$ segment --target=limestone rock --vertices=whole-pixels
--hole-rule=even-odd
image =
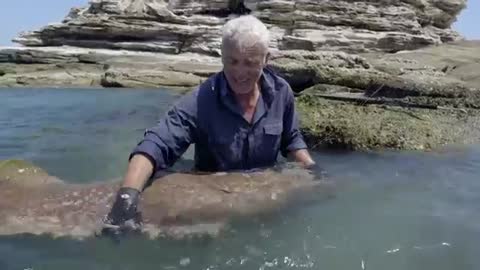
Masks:
[[[401,74],[410,71],[416,71],[419,73],[429,73],[433,75],[453,77],[464,82],[468,87],[479,88],[480,84],[480,77],[479,73],[480,67],[480,42],[476,41],[464,41],[462,42],[452,43],[429,47],[413,51],[402,51],[395,54],[363,54],[367,61],[378,69],[386,71],[393,74]]]
[[[107,87],[116,87],[139,88],[178,87],[192,88],[198,85],[203,81],[201,77],[191,74],[186,74],[182,72],[159,70],[142,70],[131,74],[129,67],[125,69],[120,69],[108,70],[102,77],[101,85]]]
[[[191,14],[206,13],[215,11],[228,10],[230,1],[226,0],[198,0],[194,1],[188,0],[170,0],[168,4],[168,8],[176,14],[186,14],[190,15]]]
[[[221,69],[221,64],[218,58],[194,53],[170,54],[137,52],[117,50],[93,49],[66,47],[11,48],[0,49],[0,75],[0,86],[75,86],[136,87],[168,87],[191,88],[199,84],[209,76]]]
[[[403,98],[408,97],[410,102],[418,103],[423,102],[430,105],[476,108],[480,108],[480,92],[459,78],[447,75],[442,69],[431,66],[426,61],[420,62],[407,56],[411,53],[387,54],[383,57],[376,54],[365,55],[370,59],[357,55],[353,55],[340,52],[316,52],[294,51],[283,51],[273,57],[272,68],[284,76],[290,83],[293,89],[299,92],[308,87],[320,84],[346,87],[359,90],[372,97]],[[422,56],[426,57],[430,54],[425,52]],[[406,54],[405,59],[401,56]],[[477,55],[480,56],[480,50]]]
[[[91,0],[90,3],[89,12],[94,14],[97,13],[120,14],[137,14],[139,15],[144,14],[148,14],[152,10],[165,10],[167,6],[166,2],[162,0]]]
[[[193,52],[219,56],[221,25],[231,17],[250,12],[266,23],[273,31],[272,49],[284,50],[341,50],[355,53],[377,51],[393,52],[403,50],[410,50],[457,40],[461,37],[449,27],[465,5],[466,0],[437,0],[333,1],[294,0],[230,1],[223,0],[207,1],[176,0],[172,1],[154,0],[93,0],[88,7],[81,9],[72,9],[63,22],[49,25],[37,31],[23,33],[13,41],[28,46],[56,46],[67,45],[80,47],[121,49],[170,53]]]

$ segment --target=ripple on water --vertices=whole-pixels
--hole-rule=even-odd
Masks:
[[[427,153],[390,151],[369,153],[327,152],[314,154],[315,158],[327,171],[339,188],[333,199],[293,211],[278,212],[271,216],[235,221],[216,237],[175,240],[164,238],[152,241],[141,237],[126,238],[117,245],[106,239],[89,239],[81,241],[43,236],[20,235],[0,237],[0,269],[46,269],[50,270],[77,269],[239,269],[349,269],[410,269],[463,270],[480,269],[479,217],[480,193],[480,146],[451,148]],[[18,157],[32,160],[53,174],[73,182],[119,178],[129,152],[142,135],[144,129],[155,123],[174,98],[162,91],[116,91],[108,89],[81,91],[43,90],[29,92],[18,90],[0,91],[0,100],[10,99],[8,103],[0,107],[0,158]],[[64,203],[74,203],[78,200],[73,193]],[[186,161],[191,163],[191,152]]]

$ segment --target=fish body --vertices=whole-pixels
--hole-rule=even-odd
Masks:
[[[199,233],[218,234],[232,218],[265,214],[296,204],[296,202],[315,201],[332,195],[332,186],[324,181],[315,180],[311,174],[302,169],[287,169],[280,171],[272,169],[245,173],[240,172],[224,173],[168,173],[156,179],[141,193],[139,207],[143,222],[141,230],[151,237],[163,235],[177,237]],[[32,168],[25,169],[21,176],[6,177],[5,169],[0,168],[0,235],[7,235],[27,233],[36,235],[49,234],[55,237],[66,236],[77,238],[83,238],[95,235],[103,227],[102,220],[111,208],[121,181],[109,181],[86,184],[69,184],[49,175],[40,169],[33,173]]]

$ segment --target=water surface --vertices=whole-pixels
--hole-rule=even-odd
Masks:
[[[106,240],[93,239],[82,242],[29,235],[0,237],[0,269],[43,269],[47,270],[80,269],[294,269],[457,269],[480,269],[480,181],[480,146],[469,146],[427,153],[411,152],[354,153],[348,152],[329,152],[315,153],[315,158],[323,166],[340,187],[335,198],[313,205],[263,218],[236,221],[217,239],[199,238],[182,241],[163,239],[152,241],[141,238],[126,239],[118,245]],[[128,154],[143,134],[143,130],[156,122],[176,97],[167,91],[101,89],[0,90],[0,159],[16,157],[33,161],[57,176],[72,182],[86,182],[122,176]],[[182,164],[188,164],[192,153],[187,153]]]
[[[152,126],[162,116],[166,109],[177,97],[176,93],[159,90],[91,89],[70,89],[66,90],[54,89],[0,89],[0,159],[11,158],[16,158],[29,160],[44,168],[52,174],[68,181],[88,182],[116,177],[123,172],[129,155],[138,141],[142,138],[145,128]]]

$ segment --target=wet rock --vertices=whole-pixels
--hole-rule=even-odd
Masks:
[[[297,99],[297,105],[301,118],[301,127],[308,144],[314,149],[321,149],[325,147],[355,150],[368,150],[391,149],[426,150],[437,149],[448,144],[478,143],[480,136],[478,130],[480,122],[480,113],[475,109],[466,109],[435,105],[438,98],[426,97],[411,100],[407,99],[370,98],[357,91],[346,92],[344,88],[332,95],[325,94],[325,89],[332,90],[326,84],[319,88],[313,87],[304,91]],[[446,103],[451,103],[451,97],[441,100]],[[334,87],[333,92],[339,89]]]
[[[29,162],[21,160],[0,160],[0,184],[13,183],[18,186],[31,188],[39,186],[43,186],[48,184],[57,183],[62,183],[58,178],[51,176],[44,170],[40,168]]]

